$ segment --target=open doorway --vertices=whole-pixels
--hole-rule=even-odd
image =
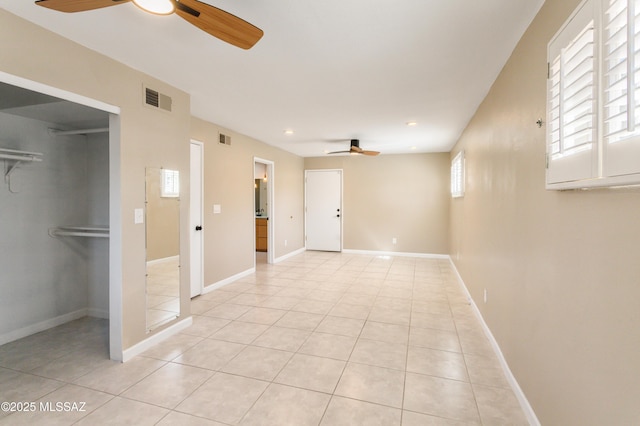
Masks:
[[[255,226],[254,230],[255,234],[255,264],[270,264],[274,263],[273,243],[274,239],[274,195],[273,187],[274,173],[274,163],[271,161],[254,157],[254,204]]]
[[[92,339],[75,342],[56,340],[61,348],[81,348],[115,360],[122,360],[121,285],[117,272],[121,270],[121,220],[119,164],[119,108],[88,98],[5,73],[0,72],[0,140],[5,177],[0,196],[4,207],[2,232],[12,248],[7,247],[0,262],[7,284],[0,284],[0,293],[6,292],[0,323],[0,345],[7,342],[18,348],[38,333],[53,330],[49,336],[61,336],[58,330],[65,329],[64,335],[76,336],[75,329],[92,329]],[[34,351],[27,346],[26,352],[15,351],[17,361]],[[41,354],[46,358],[50,352],[45,351]]]

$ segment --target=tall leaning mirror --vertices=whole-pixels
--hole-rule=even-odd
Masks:
[[[179,225],[179,187],[179,171],[160,168],[147,168],[145,185],[146,201],[146,312],[147,330],[152,330],[175,319],[180,315],[179,280],[179,248],[180,244]]]

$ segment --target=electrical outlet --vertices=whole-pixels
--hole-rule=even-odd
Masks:
[[[284,240],[284,245],[286,248],[287,244],[287,240]]]
[[[484,290],[483,299],[485,304],[487,303],[488,299],[488,292],[486,288]]]
[[[395,245],[397,244],[397,238],[395,237],[393,238],[392,239],[392,244]]]

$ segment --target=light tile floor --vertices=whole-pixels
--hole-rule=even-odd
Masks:
[[[308,251],[276,265],[258,264],[257,273],[193,300],[194,325],[124,364],[107,360],[107,321],[85,318],[0,347],[0,401],[36,402],[36,411],[15,413],[0,412],[0,424],[161,425],[522,425],[528,424],[501,370],[497,360],[457,282],[448,261],[400,257],[382,257]],[[55,402],[84,402],[83,411],[54,412]]]

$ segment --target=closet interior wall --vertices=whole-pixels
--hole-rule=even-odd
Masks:
[[[12,173],[8,184],[4,178],[0,183],[0,327],[0,345],[44,329],[87,315],[109,318],[109,238],[53,237],[49,235],[49,229],[61,226],[109,226],[109,132],[86,135],[54,135],[50,128],[60,128],[59,124],[0,112],[0,148],[37,152],[42,153],[42,162],[22,163]],[[4,177],[10,163],[0,159]]]

